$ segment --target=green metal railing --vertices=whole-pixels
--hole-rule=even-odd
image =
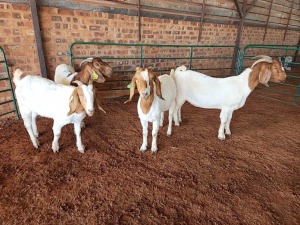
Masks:
[[[131,77],[134,73],[137,66],[142,67],[152,67],[155,72],[164,72],[168,73],[179,65],[186,65],[189,69],[200,70],[204,73],[214,76],[230,76],[233,74],[237,74],[237,67],[235,67],[236,60],[234,57],[234,53],[239,53],[240,49],[236,46],[224,45],[181,45],[159,44],[133,44],[113,43],[91,42],[73,42],[69,48],[69,53],[70,64],[73,66],[83,59],[90,57],[99,57],[103,60],[108,62],[114,69],[114,73],[118,78],[109,79],[98,89],[101,91],[109,90],[116,91],[122,91],[127,90],[127,84],[131,81]],[[111,86],[111,82],[116,82]],[[119,74],[128,74],[123,76]]]
[[[137,57],[101,57],[101,59],[110,60],[108,61],[117,60],[137,60],[140,62],[139,65],[141,68],[144,64],[145,60],[188,60],[188,65],[189,69],[198,70],[219,70],[221,69],[226,70],[230,70],[234,69],[236,73],[237,68],[227,67],[223,68],[217,67],[219,68],[197,68],[193,67],[193,61],[206,59],[211,60],[221,59],[226,60],[226,59],[235,61],[233,58],[233,52],[231,56],[195,56],[194,50],[199,49],[208,48],[212,50],[218,48],[227,49],[231,49],[235,50],[239,53],[240,49],[236,46],[228,45],[179,45],[157,44],[129,44],[115,43],[93,42],[75,42],[70,45],[69,50],[70,64],[74,66],[74,59],[85,59],[96,55],[84,55],[76,56],[73,52],[75,46],[85,45],[103,46],[108,46],[131,47],[135,47],[139,49],[139,56]],[[189,49],[189,56],[185,57],[165,57],[157,56],[153,57],[153,56],[147,57],[147,53],[144,51],[147,47],[164,49],[166,48]],[[167,71],[165,70],[155,70],[158,71]],[[134,72],[132,71],[124,71],[127,72]],[[119,72],[125,72],[123,71],[116,71]]]
[[[0,87],[0,94],[6,93],[9,92],[11,93],[11,99],[0,102],[0,107],[6,104],[11,104],[9,103],[13,102],[13,110],[9,110],[9,111],[1,113],[0,116],[3,116],[15,112],[17,120],[18,118],[19,120],[19,114],[18,110],[15,96],[10,76],[7,62],[4,50],[0,45],[0,49],[2,56],[3,61],[0,61],[0,64],[4,64],[5,72],[6,76],[0,77],[0,81],[7,81],[8,83],[8,87]]]
[[[253,44],[249,45],[246,45],[241,53],[237,63],[238,73],[241,73],[245,66],[245,60],[250,62],[255,55],[267,55],[271,57],[279,57],[284,65],[285,63],[284,59],[288,56],[291,57],[295,57],[295,52],[300,50],[299,47],[284,45],[258,45]],[[260,86],[256,88],[261,89],[265,92],[263,96],[271,99],[291,104],[297,105],[299,100],[300,92],[300,74],[295,76],[290,72],[286,70],[287,78],[286,83],[272,83],[272,86],[267,88]],[[287,64],[291,67],[296,67],[300,65],[300,63],[291,62]],[[281,96],[285,96],[284,99],[273,96],[273,94]],[[292,90],[294,93],[285,91],[285,89]],[[254,56],[251,51],[256,53]],[[287,99],[293,99],[291,100],[285,100]]]

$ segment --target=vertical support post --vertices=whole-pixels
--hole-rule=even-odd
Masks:
[[[143,67],[144,66],[143,55],[143,45],[141,45],[140,48],[140,67]]]
[[[202,5],[201,19],[199,28],[198,41],[199,42],[201,40],[202,34],[203,21],[205,5],[205,0],[203,0]]]
[[[243,9],[242,9],[238,0],[235,0],[235,4],[240,18],[238,27],[236,40],[235,44],[236,48],[234,48],[233,58],[231,66],[231,74],[234,74],[234,69],[236,74],[237,72],[237,68],[236,68],[238,57],[240,46],[241,39],[243,30],[243,27],[245,15]]]
[[[138,2],[138,28],[139,42],[141,41],[141,18],[140,14],[142,13],[140,13],[141,7],[140,0]]]
[[[36,44],[37,46],[38,55],[40,68],[42,77],[43,77],[47,78],[47,74],[45,62],[43,50],[43,47],[40,32],[39,21],[38,17],[36,4],[36,0],[28,0],[30,5],[31,13],[33,24],[34,31]]]
[[[285,28],[284,37],[283,36],[283,41],[285,41],[286,36],[288,27],[289,25],[290,20],[291,16],[294,3],[294,0],[292,0],[292,2],[290,10],[288,19],[287,24]]]

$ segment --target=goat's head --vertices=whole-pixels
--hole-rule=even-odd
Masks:
[[[275,83],[284,82],[286,78],[286,74],[284,69],[282,65],[278,59],[277,58],[273,58],[273,60],[271,57],[267,56],[260,55],[255,58],[260,58],[252,64],[251,69],[252,67],[252,73],[256,75],[254,77],[258,76],[258,79],[259,83],[263,84],[267,86],[268,86],[268,81],[277,82]],[[256,85],[254,81],[250,83],[250,88],[253,89],[257,84]]]
[[[136,85],[141,98],[146,100],[147,99],[151,96],[151,98],[153,98],[154,92],[154,86],[155,84],[155,89],[156,95],[162,99],[161,88],[161,84],[158,78],[158,76],[154,75],[152,70],[149,68],[144,68],[136,67],[136,72],[132,79],[131,83],[129,100],[124,103],[126,103],[132,100],[134,93],[135,87]]]
[[[93,85],[91,84],[86,85],[79,81],[73,81],[79,85],[74,89],[74,90],[71,96],[70,95],[69,106],[70,110],[68,114],[69,115],[70,115],[75,112],[76,113],[80,113],[84,111],[88,114],[86,115],[92,116],[94,112],[94,97],[95,95]]]
[[[112,69],[107,63],[103,61],[99,58],[89,58],[83,61],[82,61],[80,65],[82,73],[76,80],[79,80],[86,84],[91,83],[94,81],[98,83],[104,83],[105,81],[105,77],[110,77],[112,73]]]

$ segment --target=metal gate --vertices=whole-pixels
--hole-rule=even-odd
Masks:
[[[295,46],[279,45],[258,45],[253,44],[249,45],[246,45],[240,55],[238,62],[238,69],[239,73],[246,67],[247,67],[253,63],[253,57],[257,55],[267,55],[271,57],[279,57],[286,70],[287,78],[285,83],[274,83],[270,82],[270,87],[264,87],[263,85],[259,85],[254,92],[256,94],[273,100],[280,101],[286,103],[295,105],[299,105],[300,87],[300,63],[294,62],[300,49],[300,48]]]
[[[0,50],[2,57],[0,60],[0,88],[0,117],[4,117],[4,116],[9,114],[14,113],[16,114],[16,118],[19,119],[19,115],[15,96],[12,84],[8,66],[4,50],[0,45]]]

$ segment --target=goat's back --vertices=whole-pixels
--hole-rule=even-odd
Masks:
[[[67,115],[69,108],[69,99],[75,87],[58,84],[48,79],[38,76],[28,75],[20,80],[15,90],[18,102],[20,106],[21,110],[33,111],[42,116],[52,118],[63,115]]]
[[[178,94],[178,98],[182,98],[179,100],[186,100],[195,106],[199,107],[208,108],[221,108],[226,105],[230,106],[232,105],[239,104],[244,98],[248,96],[251,91],[248,85],[248,80],[249,74],[251,70],[244,71],[241,75],[224,78],[216,78],[212,77],[190,70],[184,71],[175,71],[174,80],[175,78]]]

